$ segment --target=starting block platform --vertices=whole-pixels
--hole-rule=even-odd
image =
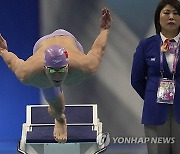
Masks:
[[[97,106],[96,104],[88,104],[84,105],[65,105],[65,113],[67,121],[67,142],[63,144],[57,143],[54,139],[53,135],[54,125],[54,119],[49,115],[48,110],[48,105],[28,105],[26,108],[26,123],[23,124],[22,129],[22,134],[18,149],[19,153],[30,154],[88,154],[101,153],[97,151],[102,151],[98,145],[98,140],[100,140],[100,134],[102,134],[102,122],[98,119]],[[102,144],[101,148],[103,148]]]

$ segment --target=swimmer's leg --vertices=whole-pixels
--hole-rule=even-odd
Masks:
[[[64,112],[65,112],[65,108],[64,95],[62,91],[59,87],[50,87],[52,88],[42,89],[42,93],[43,92],[45,98],[49,105],[48,111],[53,118],[55,118],[54,136],[54,138],[57,142],[64,143],[67,141],[67,129],[66,118]]]

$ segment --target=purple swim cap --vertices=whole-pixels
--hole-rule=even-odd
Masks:
[[[68,65],[68,54],[66,50],[62,47],[58,45],[51,45],[53,46],[49,46],[45,51],[44,56],[45,54],[44,61],[44,65],[48,67],[56,68],[63,67],[67,65]]]

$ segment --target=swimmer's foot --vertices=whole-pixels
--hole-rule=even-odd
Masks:
[[[54,131],[53,135],[54,133],[54,138],[57,142],[61,143],[65,143],[67,140],[67,129],[66,118],[64,114],[62,114],[61,118],[57,120],[55,118],[55,124]]]

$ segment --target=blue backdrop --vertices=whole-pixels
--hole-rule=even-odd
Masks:
[[[40,102],[39,98],[39,89],[23,85],[16,77],[8,68],[0,56],[0,146],[4,143],[8,143],[12,142],[16,143],[21,137],[21,129],[22,125],[25,121],[25,110],[27,104],[37,104]],[[14,1],[10,0],[1,1],[0,17],[0,32],[7,41],[8,45],[8,50],[13,52],[20,58],[26,60],[32,53],[32,49],[34,44],[37,40],[39,36],[38,9],[39,9],[38,0],[28,0],[30,1],[18,0]]]

